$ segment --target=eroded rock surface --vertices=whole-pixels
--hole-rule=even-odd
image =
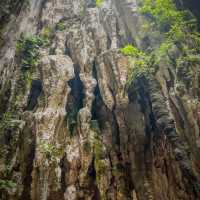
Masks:
[[[0,22],[8,15],[7,23],[2,23],[0,50],[0,152],[0,199],[5,200],[99,200],[190,200],[200,199],[200,163],[199,152],[200,145],[199,130],[200,120],[199,87],[200,79],[199,62],[191,66],[184,62],[180,68],[174,67],[170,61],[181,53],[175,48],[170,50],[164,61],[160,62],[156,74],[148,78],[140,77],[127,91],[126,83],[129,72],[129,59],[120,53],[119,48],[128,43],[134,43],[142,49],[153,48],[162,40],[162,35],[154,30],[145,33],[142,25],[147,23],[146,19],[138,13],[138,2],[134,0],[104,0],[98,8],[92,0],[31,0],[23,3],[9,4],[0,15]],[[27,69],[22,69],[23,58],[20,58],[18,44],[20,39],[29,38],[33,45],[36,40],[35,35],[42,38],[44,45],[39,45],[36,49],[38,58],[34,57],[36,63],[29,64]],[[10,17],[13,7],[17,7],[17,11]]]

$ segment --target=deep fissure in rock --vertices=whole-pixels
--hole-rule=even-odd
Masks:
[[[71,135],[73,135],[76,127],[77,125],[77,116],[80,109],[83,108],[83,100],[85,96],[84,91],[84,87],[82,82],[79,76],[80,69],[78,64],[74,64],[75,77],[68,82],[69,85],[71,89],[70,93],[68,97],[68,101],[66,107],[66,117],[68,128],[70,132]]]
[[[40,80],[33,80],[32,83],[30,92],[28,97],[27,108],[25,108],[29,111],[32,111],[34,109],[38,102],[38,98],[42,92],[42,81]]]

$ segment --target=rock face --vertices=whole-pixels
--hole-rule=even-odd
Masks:
[[[129,72],[129,59],[120,53],[119,48],[128,43],[134,42],[141,49],[155,47],[160,41],[160,34],[155,35],[151,32],[144,32],[142,24],[147,23],[146,19],[138,13],[138,2],[134,0],[105,0],[97,7],[94,0],[31,0],[29,1],[12,1],[0,3],[1,40],[0,47],[0,174],[0,199],[5,200],[106,200],[190,200],[200,199],[200,128],[200,79],[199,62],[190,66],[185,63],[180,67],[174,66],[171,61],[180,53],[175,46],[171,49],[165,59],[159,63],[157,72],[148,78],[140,77],[127,90],[126,83]]]

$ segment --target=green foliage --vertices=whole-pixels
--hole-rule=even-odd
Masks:
[[[18,59],[18,62],[20,66],[23,73],[23,78],[28,86],[30,87],[32,80],[32,75],[35,69],[35,68],[39,63],[40,56],[39,49],[49,44],[49,41],[47,37],[48,35],[49,34],[47,28],[44,32],[43,36],[35,36],[21,37],[18,41],[16,45],[16,50],[17,54],[16,55]]]
[[[120,49],[121,53],[126,56],[134,56],[138,57],[142,55],[143,53],[138,49],[132,45],[130,44],[127,45]]]
[[[50,160],[55,160],[60,154],[61,153],[57,147],[56,149],[56,146],[52,144],[45,142],[41,142],[39,146],[39,151],[44,154],[45,154],[46,158]]]
[[[6,122],[4,123],[9,123],[12,118],[12,113],[8,112],[4,113],[4,114],[2,118],[2,121]]]
[[[200,45],[200,33],[196,32],[194,32],[189,36],[193,39],[191,40],[194,41],[195,47],[195,49],[198,49],[199,51],[200,47],[199,49]]]
[[[173,2],[173,0],[144,0],[140,9],[140,12],[149,16],[152,18],[155,23],[157,27],[159,27],[161,31],[166,33],[166,40],[169,41],[182,43],[180,42],[187,42],[188,39],[192,39],[194,43],[197,43],[199,48],[199,43],[200,39],[199,34],[198,35],[196,30],[197,26],[197,21],[193,18],[189,12],[181,10],[178,10]]]
[[[103,0],[96,0],[96,6],[99,7],[100,7],[103,2]]]
[[[14,188],[17,186],[16,183],[11,180],[4,180],[0,179],[0,190],[6,190]]]
[[[66,27],[63,21],[60,21],[59,24],[58,22],[56,26],[57,30],[62,31],[66,29]]]
[[[177,10],[172,0],[144,0],[140,9],[140,12],[144,14],[147,14],[154,19],[155,22],[160,26],[167,26],[169,27],[176,23],[180,23],[183,21],[184,13],[185,12],[177,11]]]
[[[43,44],[45,43],[48,44],[50,39],[51,39],[53,31],[52,28],[47,26],[48,27],[44,27],[41,33],[40,38],[41,40],[42,38]]]
[[[30,37],[22,38],[17,42],[16,49],[18,55],[20,59],[21,68],[24,70],[25,69],[26,69],[37,66],[38,65],[39,57],[39,48],[43,46],[45,43],[44,39],[38,36],[28,36]]]
[[[129,57],[130,65],[127,82],[127,86],[129,86],[135,78],[140,76],[141,75],[145,73],[148,73],[149,67],[148,67],[150,63],[150,56],[149,56],[137,48],[132,45],[129,44],[124,47],[120,49],[121,53],[124,55]]]
[[[192,65],[197,63],[200,64],[200,59],[199,55],[191,54],[187,54],[184,56],[179,57],[176,61],[177,65],[177,67],[181,67],[179,66],[183,63],[187,63],[188,65],[191,64],[192,64]]]
[[[7,166],[6,164],[3,172],[3,177],[7,177],[11,175],[12,168],[11,167],[8,163]]]
[[[189,54],[185,56],[185,60],[190,63],[200,63],[200,56],[199,55]]]
[[[133,82],[136,77],[150,73],[155,72],[157,66],[162,58],[165,58],[168,54],[169,49],[175,45],[183,54],[181,57],[177,58],[176,63],[180,62],[180,60],[189,63],[194,63],[199,62],[200,36],[196,29],[197,25],[196,20],[192,17],[190,13],[182,10],[178,10],[172,0],[145,0],[141,2],[140,13],[146,15],[151,22],[148,24],[154,29],[159,29],[164,37],[162,42],[159,47],[152,50],[148,55],[138,49],[130,44],[121,49],[121,53],[122,53],[130,58],[130,70],[128,79],[127,84],[129,85]]]
[[[6,112],[6,114],[5,112],[0,122],[0,132],[2,133],[7,129],[11,129],[15,128],[18,124],[18,120],[16,119],[18,119],[17,115],[14,114],[10,112]]]
[[[2,157],[6,158],[6,163],[5,161],[6,166],[4,170],[2,170],[5,177],[7,177],[10,172],[10,168],[9,165],[10,159],[9,155],[13,154],[16,149],[16,148],[18,141],[18,137],[20,129],[20,125],[22,122],[23,121],[19,120],[19,115],[11,113],[12,112],[7,112],[5,113],[4,113],[0,121],[0,136],[1,138],[8,137],[9,135],[9,140],[4,144],[1,145],[0,149],[0,153]]]
[[[173,43],[173,42],[169,40],[166,40],[162,42],[158,48],[157,48],[150,54],[151,58],[152,59],[154,60],[154,64],[159,64],[159,63],[163,57],[164,58],[167,54],[168,56],[168,50],[172,47]]]

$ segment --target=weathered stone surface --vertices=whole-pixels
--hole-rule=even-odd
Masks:
[[[104,0],[99,7],[95,6],[95,0],[69,0],[30,0],[28,4],[17,4],[17,11],[11,16],[7,13],[0,14],[0,24],[4,15],[9,15],[8,21],[3,23],[3,29],[1,33],[0,56],[0,150],[0,182],[0,199],[5,200],[84,200],[177,200],[200,199],[200,167],[199,150],[200,146],[199,129],[200,122],[199,85],[200,76],[199,64],[180,63],[179,67],[175,68],[171,61],[182,54],[175,45],[168,50],[168,55],[161,61],[155,74],[149,78],[143,77],[137,78],[127,92],[126,83],[129,73],[129,59],[120,53],[119,48],[128,43],[134,43],[140,48],[148,51],[159,45],[163,37],[158,30],[153,30],[147,26],[148,22],[138,11],[138,0]],[[27,71],[31,77],[26,79],[19,62],[16,49],[17,40],[36,34],[46,42],[39,50],[39,59],[32,72]],[[2,187],[2,183],[10,184],[8,187]]]

